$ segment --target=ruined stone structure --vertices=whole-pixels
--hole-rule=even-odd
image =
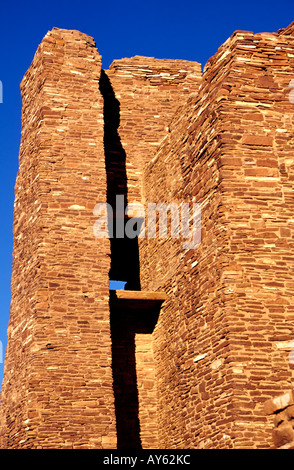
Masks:
[[[272,439],[273,417],[281,405],[263,406],[292,387],[294,366],[289,358],[294,338],[294,202],[293,191],[294,169],[294,105],[289,98],[289,85],[294,77],[294,24],[273,34],[236,31],[207,63],[202,74],[197,62],[136,57],[114,61],[109,70],[101,70],[101,58],[91,37],[76,31],[54,29],[46,34],[21,85],[23,103],[21,144],[15,194],[14,244],[11,311],[0,410],[1,448],[271,448],[281,443]],[[108,203],[114,210],[116,225],[129,223],[132,216],[124,210],[129,203],[142,203],[147,211],[148,203],[183,204],[201,203],[201,244],[191,248],[184,248],[183,237],[168,237],[97,238],[92,229],[97,219],[96,203]],[[109,279],[126,281],[126,290],[109,291]],[[123,210],[117,211],[116,202],[119,195],[125,196]]]

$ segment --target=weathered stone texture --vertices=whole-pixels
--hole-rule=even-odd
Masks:
[[[93,209],[97,201],[106,201],[106,179],[103,138],[103,100],[99,91],[101,60],[92,38],[78,32],[55,29],[45,36],[21,85],[23,99],[22,132],[19,169],[16,185],[14,231],[14,248],[11,315],[8,331],[8,345],[5,364],[5,376],[2,390],[1,403],[6,419],[5,447],[116,447],[116,432],[112,383],[110,330],[108,298],[108,280],[110,245],[108,239],[98,240],[93,237],[92,226],[94,222]]]
[[[201,246],[195,250],[181,250],[182,239],[144,239],[140,242],[142,277],[142,289],[167,291],[168,295],[154,333],[154,344],[159,392],[159,440],[166,447],[189,447],[244,448],[271,447],[270,425],[262,414],[263,401],[290,386],[293,379],[293,366],[289,362],[289,351],[278,347],[280,341],[293,339],[294,313],[292,298],[293,252],[293,162],[292,153],[293,105],[289,101],[289,83],[293,75],[294,39],[286,35],[236,32],[206,65],[198,96],[192,99],[177,112],[170,126],[170,132],[145,170],[144,191],[146,202],[201,202]],[[204,354],[203,360],[193,360]]]
[[[273,438],[273,442],[276,448],[285,449],[294,449],[294,400],[293,389],[292,389],[282,395],[276,397],[271,399],[267,400],[264,405],[264,411],[266,415],[274,415],[274,428],[272,434]]]
[[[141,192],[142,174],[144,166],[154,155],[156,149],[166,134],[168,124],[179,105],[185,102],[190,93],[198,91],[201,75],[201,65],[194,61],[158,59],[135,56],[136,57],[115,60],[106,73],[119,104],[119,134],[122,148],[125,153],[125,172],[127,179],[127,193],[129,203],[140,202],[142,197]],[[117,166],[113,169],[116,174],[118,170]]]
[[[36,447],[159,448],[267,448],[293,445],[293,403],[277,399],[263,404],[292,386],[294,362],[289,360],[294,334],[293,279],[293,214],[294,210],[293,109],[289,94],[294,67],[293,24],[275,34],[236,31],[207,63],[202,76],[199,63],[139,57],[114,61],[109,71],[101,71],[101,59],[92,38],[79,32],[54,29],[45,36],[22,83],[23,108],[20,159],[15,191],[14,249],[11,314],[1,400],[0,446],[14,448]],[[201,203],[201,244],[197,247],[186,249],[182,232],[179,238],[144,237],[138,240],[94,238],[93,231],[95,203],[107,202],[115,206],[116,195],[124,195],[126,203],[178,203]],[[108,295],[109,278],[126,281],[129,293]],[[274,440],[270,413],[276,413]]]

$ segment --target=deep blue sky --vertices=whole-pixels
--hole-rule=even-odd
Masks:
[[[113,59],[142,55],[160,58],[173,58],[193,60],[200,62],[204,65],[209,58],[236,29],[257,32],[272,32],[287,26],[294,20],[294,0],[248,0],[241,2],[237,0],[230,1],[164,0],[134,1],[106,0],[68,1],[58,0],[32,1],[28,0],[20,2],[1,2],[0,55],[0,79],[3,84],[3,101],[0,105],[0,148],[1,168],[0,201],[2,222],[0,236],[0,339],[5,351],[6,343],[6,333],[9,316],[11,267],[12,259],[12,233],[14,186],[18,163],[21,123],[21,100],[19,88],[20,81],[30,64],[37,48],[45,34],[55,26],[68,29],[77,29],[94,37],[99,51],[103,58],[103,68],[108,68]],[[3,364],[0,364],[0,385],[2,381]]]

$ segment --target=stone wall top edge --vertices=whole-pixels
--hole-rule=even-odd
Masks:
[[[293,35],[294,37],[294,20],[293,22],[289,24],[286,28],[279,29],[278,32],[279,35]]]
[[[278,39],[282,36],[287,36],[294,35],[294,22],[293,22],[285,28],[280,29],[276,32],[263,32],[254,34],[252,31],[240,30],[235,30],[229,38],[221,45],[213,56],[211,56],[205,65],[204,70],[208,67],[223,53],[224,49],[232,47],[236,42],[241,41],[247,38],[253,38],[257,39],[264,38]],[[138,55],[128,58],[115,59],[110,66],[110,70],[114,68],[119,68],[129,64],[136,64],[144,66],[145,65],[139,63],[143,61],[146,65],[161,66],[179,67],[183,64],[194,68],[193,72],[195,71],[201,73],[201,64],[196,61],[192,61],[184,59],[173,59],[149,57]],[[35,56],[42,45],[47,39],[59,38],[68,41],[71,39],[74,41],[79,40],[89,43],[96,47],[95,41],[93,37],[78,30],[53,27],[52,30],[49,30],[44,37],[37,50]]]
[[[287,36],[286,40],[293,39],[288,36],[292,34],[294,40],[294,22],[284,29],[278,30],[278,32],[261,32],[255,33],[251,31],[239,30],[234,31],[230,37],[228,37],[226,41],[220,45],[218,49],[208,60],[204,66],[204,71],[213,65],[221,58],[224,53],[228,54],[229,52],[233,52],[235,47],[240,43],[249,40],[250,42],[255,41],[267,40],[273,43],[283,40],[283,36]]]
[[[135,68],[147,66],[152,66],[155,68],[159,68],[163,67],[170,68],[181,68],[184,64],[190,69],[187,71],[192,72],[191,67],[194,71],[201,72],[201,64],[196,61],[192,61],[184,59],[179,59],[159,58],[143,56],[136,55],[132,57],[127,57],[119,59],[115,59],[110,65],[109,70],[118,69],[123,68],[128,66],[132,66]]]
[[[57,35],[69,37],[78,38],[86,40],[93,42],[95,42],[93,37],[89,35],[78,30],[65,29],[56,27],[53,27],[51,31],[50,29],[45,36],[49,35]]]
[[[74,45],[78,45],[78,43],[84,44],[84,47],[90,47],[91,50],[95,50],[95,56],[98,61],[100,61],[100,67],[101,65],[101,56],[96,46],[94,39],[90,36],[86,34],[80,32],[76,30],[70,30],[62,29],[54,27],[52,30],[47,32],[38,46],[35,53],[32,61],[30,65],[24,75],[21,81],[20,85],[21,93],[24,93],[25,86],[32,69],[34,74],[35,73],[34,69],[38,69],[42,63],[42,57],[49,53],[51,54],[50,49],[52,48],[53,53],[53,46],[57,44],[62,47],[68,44],[73,43]],[[71,52],[68,53],[70,56]]]
[[[221,84],[225,79],[226,75],[224,72],[225,68],[229,74],[232,65],[243,66],[237,59],[239,55],[238,46],[248,39],[258,42],[262,40],[269,41],[270,46],[272,43],[274,50],[277,41],[281,39],[277,33],[255,33],[248,31],[236,30],[220,47],[216,53],[210,58],[204,68],[199,90],[206,85],[212,91],[211,84],[213,80]],[[177,110],[170,125],[170,127],[180,121],[181,117],[186,118],[192,114],[196,101],[205,99],[205,94],[203,90],[197,96],[193,93],[189,95],[184,106],[180,106]],[[164,154],[163,149],[169,146],[169,135],[167,134],[158,147],[157,151],[154,156],[145,166],[144,170],[146,174],[152,171],[153,167]],[[252,49],[248,48],[246,51],[245,47],[243,51],[240,50],[240,54],[245,55],[252,54]],[[210,104],[215,101],[205,100]],[[287,43],[290,40],[286,38]],[[258,48],[258,44],[255,46]]]

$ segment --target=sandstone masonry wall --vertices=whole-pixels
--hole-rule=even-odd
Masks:
[[[114,61],[109,70],[105,71],[100,82],[100,89],[104,99],[105,121],[105,152],[108,187],[108,202],[115,208],[115,195],[125,195],[125,204],[142,202],[142,179],[144,166],[154,154],[156,148],[167,132],[167,126],[173,114],[180,104],[185,102],[189,93],[197,91],[201,74],[200,63],[177,60],[162,60],[137,56],[132,58]],[[150,329],[146,331],[146,321],[143,325],[135,318],[142,316],[139,311],[135,316],[120,312],[123,318],[117,322],[114,315],[113,330],[115,337],[113,344],[113,353],[119,364],[114,370],[121,370],[115,375],[119,384],[116,388],[120,405],[118,431],[119,445],[127,445],[127,439],[135,445],[141,445],[145,448],[158,448],[157,387],[155,376],[152,339]],[[111,278],[127,281],[127,288],[140,289],[140,262],[138,258],[138,241],[111,240]],[[133,374],[129,371],[127,383],[132,384],[133,392],[123,401],[127,388],[124,383],[125,366],[135,360],[136,366]],[[140,441],[134,436],[140,427]],[[135,385],[134,380],[137,384],[137,401],[134,395]],[[128,438],[125,428],[132,429]]]
[[[106,201],[106,179],[103,138],[104,134],[103,99],[99,91],[101,58],[91,37],[78,32],[54,29],[45,36],[21,85],[23,101],[22,128],[19,168],[16,184],[11,318],[8,329],[8,348],[6,354],[4,379],[1,396],[1,408],[7,422],[3,423],[1,447],[17,448],[54,447],[104,448],[116,446],[116,430],[112,382],[108,279],[110,246],[108,239],[98,240],[93,237],[92,228],[95,220],[93,209],[96,203]]]
[[[165,132],[166,124],[174,111],[190,90],[199,87],[200,64],[184,61],[168,61],[137,57],[115,62],[109,72],[101,71],[101,59],[92,38],[79,32],[55,29],[45,36],[22,83],[23,110],[20,166],[16,184],[14,233],[14,255],[11,315],[9,326],[4,379],[1,396],[1,447],[111,447],[132,445],[124,441],[124,430],[128,429],[127,440],[132,435],[137,446],[157,447],[157,401],[150,327],[146,324],[125,325],[127,316],[122,315],[122,323],[128,328],[116,330],[121,323],[113,319],[111,332],[108,285],[110,275],[118,275],[116,266],[127,266],[133,277],[138,278],[134,264],[135,255],[133,245],[116,249],[107,239],[97,240],[92,233],[95,217],[92,210],[97,202],[112,202],[117,194],[123,194],[129,200],[141,200],[142,169]],[[133,399],[127,386],[134,379],[138,396]],[[117,406],[129,399],[131,403],[122,416]],[[130,359],[134,361],[132,374],[127,370]],[[129,287],[137,286],[136,281],[129,279]],[[116,258],[117,251],[129,259]],[[126,96],[119,102],[121,92]],[[126,352],[122,356],[122,345]]]
[[[167,291],[168,296],[153,335],[159,393],[159,442],[167,447],[251,448],[272,446],[269,420],[263,415],[263,404],[266,399],[288,388],[293,380],[293,366],[289,360],[289,349],[294,332],[292,292],[293,264],[292,250],[293,212],[293,162],[292,153],[293,105],[289,101],[289,85],[293,72],[293,39],[288,30],[275,34],[255,34],[241,31],[235,33],[206,65],[198,96],[177,112],[170,126],[170,133],[159,148],[156,157],[146,166],[144,184],[145,202],[198,202],[202,203],[201,244],[197,250],[182,250],[182,239],[140,240],[142,289]]]
[[[144,166],[154,155],[159,144],[166,134],[168,124],[177,108],[186,101],[187,97],[193,92],[197,92],[201,76],[201,65],[196,62],[181,60],[169,60],[135,56],[136,57],[116,60],[111,64],[110,69],[106,73],[116,98],[119,102],[119,122],[118,131],[122,147],[125,152],[125,174],[127,178],[127,193],[128,203],[141,202],[142,173]],[[114,170],[117,174],[117,166]]]
[[[0,408],[0,448],[269,448],[284,445],[284,430],[288,435],[287,445],[292,445],[292,396],[291,394],[285,408],[277,397],[293,386],[293,365],[288,356],[294,345],[293,256],[293,104],[289,100],[289,84],[294,70],[293,24],[275,33],[255,34],[237,30],[207,63],[202,77],[199,63],[137,57],[115,61],[108,71],[101,71],[101,58],[91,37],[76,31],[54,29],[45,36],[21,85],[23,108],[19,169],[15,186],[14,252],[13,251],[12,301]],[[123,212],[128,203],[201,203],[201,242],[198,247],[186,249],[182,232],[179,238],[94,238],[95,203],[107,202],[114,208],[114,213],[128,223],[129,215],[115,213],[116,196],[124,195]],[[109,279],[126,281],[129,294],[124,305],[109,293]],[[155,293],[166,293],[160,313]],[[276,413],[274,441],[272,439],[272,413]],[[264,404],[269,399],[267,413],[264,413]]]

